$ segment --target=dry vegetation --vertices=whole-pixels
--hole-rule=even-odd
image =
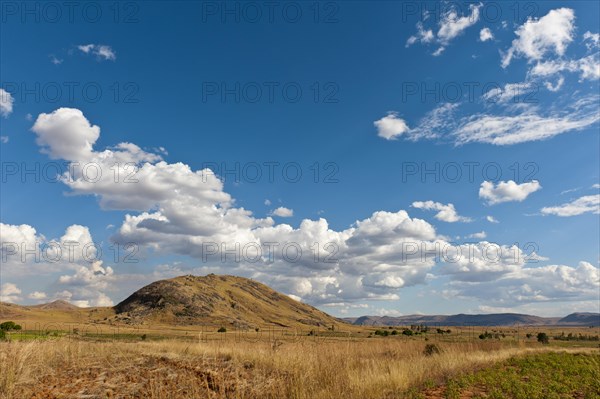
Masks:
[[[227,339],[202,342],[168,339],[157,341],[95,341],[68,337],[0,343],[0,399],[41,398],[311,398],[398,398],[414,395],[409,393],[411,387],[425,387],[446,381],[448,377],[496,363],[518,354],[548,350],[542,347],[526,348],[522,344],[495,342],[436,342],[442,352],[428,356],[424,354],[426,341],[400,338],[324,339],[305,338],[293,340],[278,339],[249,342],[233,339],[233,334],[226,333]]]
[[[115,308],[77,308],[61,302],[29,307],[0,303],[0,322],[9,320],[18,323],[21,329],[6,329],[7,341],[0,340],[0,399],[48,398],[77,399],[116,398],[164,399],[215,398],[248,399],[289,398],[300,399],[483,398],[548,399],[547,388],[557,381],[567,396],[551,396],[557,398],[595,399],[600,397],[600,388],[579,389],[599,374],[588,370],[600,363],[598,351],[599,328],[522,326],[506,327],[446,327],[442,326],[366,327],[346,324],[304,304],[297,302],[253,281],[230,276],[209,276],[203,277],[186,276],[154,283],[138,291]],[[544,369],[537,379],[534,391],[517,384],[517,376],[528,373],[535,377],[529,362],[504,369],[504,364],[524,355],[552,356],[549,352],[569,352],[566,358],[556,358],[552,367],[571,364],[570,369],[554,381],[552,369]],[[574,351],[592,353],[585,361],[570,361]],[[547,332],[550,345],[541,345],[536,338],[539,332]],[[503,379],[507,391],[495,392],[498,379]],[[478,379],[464,379],[472,371],[482,373]],[[484,373],[492,367],[500,367],[495,372]],[[545,356],[535,364],[545,365]],[[580,381],[572,376],[588,376]]]

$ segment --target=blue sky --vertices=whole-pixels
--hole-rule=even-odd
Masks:
[[[184,274],[222,273],[249,276],[335,315],[438,313],[515,311],[551,315],[598,310],[600,242],[599,207],[599,5],[595,2],[478,3],[388,2],[282,2],[271,8],[263,2],[210,2],[155,2],[113,4],[96,2],[48,7],[44,2],[3,2],[1,11],[0,91],[2,266],[0,300],[29,304],[61,298],[86,306],[112,305],[152,280]],[[241,250],[258,245],[263,256],[253,263]],[[282,255],[281,248],[303,251],[299,259]],[[69,242],[77,242],[72,259],[67,256]],[[267,243],[278,243],[272,260]],[[242,256],[225,255],[222,245]],[[56,179],[56,171],[75,173]],[[38,250],[40,260],[23,250]],[[447,255],[463,249],[456,259]]]

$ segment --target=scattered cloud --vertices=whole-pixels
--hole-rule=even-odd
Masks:
[[[74,172],[60,180],[75,194],[95,196],[103,209],[118,209],[126,211],[122,223],[110,240],[116,244],[135,242],[140,246],[141,256],[166,254],[185,256],[195,260],[214,261],[211,272],[234,274],[256,279],[309,304],[351,303],[366,300],[396,300],[400,289],[426,283],[430,277],[436,275],[436,247],[445,246],[456,253],[461,247],[449,243],[425,220],[410,217],[407,211],[378,211],[342,230],[332,229],[326,219],[302,220],[296,228],[284,223],[276,224],[272,218],[259,219],[247,210],[235,206],[235,201],[224,189],[222,181],[210,170],[194,170],[184,163],[169,164],[156,154],[148,153],[131,143],[121,143],[103,150],[95,149],[101,129],[92,123],[78,110],[61,108],[49,114],[40,114],[32,130],[38,137],[38,143],[48,155],[64,159],[72,163],[93,162],[107,169],[116,162],[137,164],[136,184],[122,184],[127,172],[117,180],[112,173],[103,174],[100,180],[92,183],[83,179],[80,173]],[[77,260],[74,265],[7,265],[8,278],[25,273],[48,273],[44,269],[55,269],[58,274],[54,292],[46,291],[49,298],[65,298],[76,304],[87,306],[112,304],[110,293],[133,279],[137,282],[181,274],[183,269],[178,266],[157,268],[153,274],[131,276],[115,273],[111,266]],[[449,276],[453,283],[478,281],[483,285],[490,275],[505,277],[524,268],[522,263],[503,258],[499,267],[485,260],[463,260],[461,266],[445,266],[443,274]],[[256,262],[223,258],[221,254],[206,259],[205,243],[219,243],[228,249],[254,242],[264,251]],[[22,242],[48,241],[31,226],[2,225],[3,240]],[[416,204],[418,208],[436,211],[436,219],[444,221],[465,221],[469,219],[459,215],[453,205],[427,201]],[[277,243],[279,249],[292,242],[305,256],[293,263],[268,248],[265,243]],[[77,225],[68,227],[60,240],[92,241],[87,227]],[[490,201],[518,200],[519,196],[504,188],[501,183],[488,189]],[[550,278],[572,289],[560,274],[550,274]],[[462,295],[471,295],[466,286],[451,287]],[[540,287],[547,298],[555,297],[551,287]],[[202,266],[185,272],[207,273],[208,266]],[[483,243],[478,243],[478,253],[485,254]],[[419,245],[421,250],[415,253],[406,249]],[[271,250],[276,256],[270,259]]]
[[[437,34],[438,40],[445,45],[458,36],[463,33],[466,29],[475,24],[479,21],[481,4],[471,4],[469,7],[471,15],[459,16],[457,12],[454,8],[449,9],[442,17],[440,21],[440,28]]]
[[[587,213],[600,214],[600,194],[596,195],[583,196],[573,201],[557,206],[541,208],[541,213],[544,215],[554,215],[562,217],[568,217],[575,216]]]
[[[549,81],[545,81],[543,85],[547,88],[546,89],[552,92],[557,92],[561,89],[563,85],[565,80],[563,76],[559,76],[557,80],[553,85],[553,83]]]
[[[574,26],[575,15],[573,10],[568,8],[562,8],[549,11],[545,16],[538,19],[529,19],[515,31],[517,38],[513,40],[512,45],[503,56],[502,61],[502,67],[505,68],[510,64],[513,58],[524,56],[528,61],[540,61],[547,53],[553,53],[559,56],[563,56],[568,45],[573,41],[574,37],[575,25]]]
[[[490,29],[486,27],[480,30],[479,40],[482,42],[489,41],[487,40],[491,40],[495,37],[494,36]]]
[[[496,274],[493,278],[481,280],[476,284],[470,281],[455,281],[450,285],[454,297],[475,298],[490,303],[495,306],[512,307],[522,304],[563,301],[578,301],[592,300],[597,302],[600,285],[600,274],[598,268],[587,262],[581,261],[577,267],[562,265],[555,265],[528,267],[521,265],[508,265],[503,271],[499,266]],[[481,269],[484,277],[487,273],[485,268]]]
[[[451,129],[455,126],[453,121],[454,119],[454,112],[459,105],[460,104],[444,103],[430,111],[419,121],[418,125],[407,133],[407,138],[412,141],[417,141],[423,139],[437,139],[442,137],[446,129]]]
[[[535,108],[525,110],[513,115],[476,114],[462,119],[459,124],[451,133],[457,145],[476,142],[498,145],[511,145],[534,141],[544,140],[564,133],[582,130],[600,121],[600,111],[597,106],[599,96],[591,96],[580,99],[569,106],[562,109],[552,109],[545,115],[539,114]]]
[[[31,293],[28,296],[29,299],[38,300],[43,300],[47,298],[47,294],[44,292],[35,291]]]
[[[0,89],[0,115],[6,118],[13,112],[13,107],[14,99],[10,93],[5,90],[1,88]]]
[[[274,216],[282,217],[286,218],[289,217],[293,217],[293,210],[288,208],[283,207],[279,207],[274,210],[273,210],[271,214]]]
[[[523,96],[536,90],[538,88],[530,82],[522,82],[520,83],[512,83],[506,84],[502,87],[495,87],[484,93],[482,97],[488,102],[505,104],[512,100],[521,101]]]
[[[5,283],[0,286],[0,302],[4,302],[15,303],[22,299],[21,295],[22,291],[15,284],[11,283]]]
[[[429,43],[434,42],[435,36],[432,30],[424,30],[422,22],[418,22],[416,26],[417,28],[417,34],[410,37],[409,38],[406,43],[406,48],[418,42],[423,43]]]
[[[559,194],[563,195],[568,193],[575,192],[581,189],[580,187],[576,187],[578,188],[569,189],[561,191],[561,193]]]
[[[62,59],[60,59],[53,54],[51,54],[50,56],[49,54],[50,62],[55,65],[59,65],[63,63],[64,60]]]
[[[488,215],[487,217],[486,215],[486,220],[491,223],[499,223],[499,221],[494,217],[490,215]]]
[[[9,141],[9,137],[7,136],[0,136],[0,143],[5,144],[7,144]]]
[[[541,189],[542,188],[539,182],[535,180],[530,182],[519,184],[511,180],[507,181],[501,181],[495,186],[493,182],[485,181],[481,184],[479,192],[479,197],[487,201],[487,205],[493,205],[505,202],[522,202],[531,194]]]
[[[264,204],[264,205],[269,206],[273,203],[268,199],[265,199]]]
[[[600,48],[600,34],[598,33],[593,33],[589,31],[586,31],[583,36],[584,42],[589,51],[592,51],[596,49]]]
[[[409,131],[409,128],[404,119],[400,118],[396,112],[389,112],[388,115],[374,122],[374,126],[376,127],[378,132],[378,136],[383,138],[387,140],[393,140],[400,136]]]
[[[99,250],[87,227],[79,225],[70,225],[59,239],[49,239],[38,233],[35,228],[29,225],[12,225],[0,223],[3,264],[3,278],[26,279],[36,276],[60,275],[54,284],[55,290],[69,293],[68,298],[63,295],[53,295],[57,299],[64,299],[80,306],[109,306],[113,304],[104,292],[110,290],[114,281],[113,270],[110,266],[105,266],[100,258]],[[42,299],[50,296],[40,292],[34,292],[27,297],[31,299]],[[8,285],[8,292],[13,296],[20,294],[14,285]],[[31,252],[31,256],[23,256],[22,247]],[[33,256],[34,250],[37,255]]]
[[[108,45],[92,44],[87,44],[85,45],[78,45],[77,48],[82,52],[86,54],[94,54],[99,61],[106,60],[116,61],[116,54],[112,48]]]
[[[419,209],[439,211],[434,217],[439,220],[450,223],[459,222],[470,222],[473,220],[467,217],[459,216],[453,204],[443,204],[438,202],[430,201],[417,201],[412,203],[412,207]]]
[[[600,111],[597,104],[600,100],[599,95],[589,95],[575,100],[567,105],[559,106],[553,106],[543,113],[536,107],[521,107],[513,110],[512,114],[476,113],[462,117],[456,116],[456,111],[460,104],[456,103],[443,103],[425,115],[414,128],[403,131],[402,135],[411,141],[426,140],[435,140],[462,145],[472,143],[484,143],[502,146],[545,140],[561,134],[580,131],[593,125],[600,121]],[[486,98],[493,100],[500,104],[509,104],[516,93],[522,93],[528,86],[524,84],[509,84],[504,87],[491,90],[485,94]],[[400,137],[400,133],[391,137]],[[407,124],[402,119],[403,125]]]
[[[467,236],[466,238],[480,239],[484,239],[487,237],[487,233],[485,231],[481,231],[481,232],[474,233]]]
[[[596,53],[578,59],[572,60],[562,59],[539,62],[529,70],[529,77],[549,77],[562,72],[566,72],[579,73],[580,81],[589,80],[596,80],[600,79],[600,53]]]
[[[454,6],[452,7],[440,17],[438,33],[434,34],[433,30],[424,28],[422,22],[417,22],[417,33],[409,37],[406,43],[406,48],[416,43],[429,44],[435,43],[440,46],[431,55],[438,56],[442,54],[449,43],[454,39],[462,34],[465,30],[478,22],[480,17],[480,10],[483,4],[479,3],[469,5],[470,15],[460,15]]]

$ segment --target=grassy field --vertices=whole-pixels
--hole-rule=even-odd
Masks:
[[[414,396],[416,398],[433,397],[437,396],[451,399],[458,399],[464,397],[498,399],[508,398],[521,399],[553,399],[570,398],[593,399],[600,397],[600,356],[599,352],[593,353],[546,352],[516,356],[508,360],[481,370],[473,374],[466,374],[448,381],[445,386],[435,388]]]
[[[339,398],[515,398],[598,398],[599,357],[598,342],[551,340],[549,345],[538,344],[535,339],[520,335],[518,340],[505,329],[504,338],[480,340],[471,328],[442,335],[431,333],[408,337],[403,335],[375,336],[373,327],[349,333],[321,331],[310,336],[281,331],[240,332],[179,331],[173,336],[158,334],[154,328],[141,334],[141,330],[123,334],[58,331],[41,334],[39,339],[30,331],[11,333],[11,342],[0,342],[0,399],[45,398],[296,398],[300,399]],[[562,332],[545,329],[551,337]],[[428,345],[435,345],[436,350],[426,350]]]

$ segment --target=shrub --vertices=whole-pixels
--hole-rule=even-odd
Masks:
[[[6,340],[6,334],[4,330],[0,330],[0,341]]]
[[[543,344],[549,344],[549,338],[546,333],[540,332],[542,333],[538,333],[537,337],[537,341]]]
[[[224,327],[220,327],[217,332],[222,333],[228,332],[226,331],[228,330]]]
[[[147,334],[143,334],[142,336],[141,334],[141,340],[144,341],[147,339]]]
[[[0,330],[6,331],[15,330],[21,330],[22,327],[12,321],[8,321],[0,324]]]
[[[431,356],[435,354],[439,354],[440,352],[440,350],[438,346],[434,344],[427,344],[424,349],[423,354],[426,356]]]
[[[409,329],[404,329],[402,333],[402,334],[407,336],[411,336],[413,335],[413,331]]]

